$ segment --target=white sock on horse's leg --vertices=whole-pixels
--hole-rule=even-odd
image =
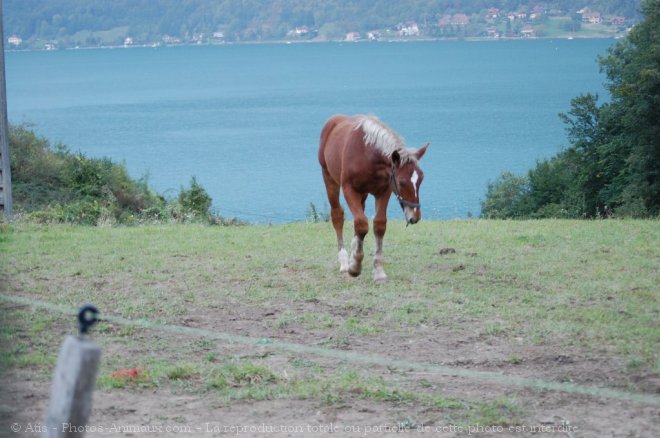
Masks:
[[[374,266],[373,277],[374,281],[379,282],[383,282],[387,280],[387,276],[385,272],[383,267],[384,263],[382,252],[383,246],[383,237],[376,236],[376,252],[374,258]]]
[[[363,241],[356,236],[352,239],[351,249],[352,249],[351,253],[349,269],[349,274],[353,276],[359,276],[361,272],[362,268],[362,261],[364,256],[363,247]]]
[[[349,256],[345,248],[341,248],[338,254],[338,258],[340,265],[340,272],[344,273],[349,271]]]

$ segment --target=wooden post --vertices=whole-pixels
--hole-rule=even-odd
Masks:
[[[94,342],[84,336],[90,326],[97,321],[97,309],[91,305],[84,305],[78,315],[80,327],[80,336],[67,336],[61,348],[54,375],[49,406],[45,422],[45,429],[42,436],[49,438],[62,437],[74,435],[83,436],[87,429],[87,423],[92,405],[92,399],[101,351],[100,347]]]
[[[85,431],[88,418],[91,411],[93,393],[101,351],[100,347],[93,341],[79,337],[67,336],[61,348],[53,380],[48,411],[45,423],[46,429],[43,436],[51,438],[68,436],[72,435],[83,436]]]
[[[3,19],[3,5],[2,0],[0,0],[0,213],[4,213],[7,219],[11,221],[13,214],[12,189],[11,182],[10,159],[8,139],[8,131],[7,102],[5,72]]]

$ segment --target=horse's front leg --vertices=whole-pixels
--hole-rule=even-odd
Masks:
[[[364,212],[364,203],[366,199],[366,195],[361,195],[350,188],[344,187],[344,195],[354,218],[354,236],[351,245],[351,255],[349,259],[349,266],[348,271],[350,275],[356,277],[360,275],[362,270],[362,263],[364,256],[363,242],[365,237],[368,232],[368,220]]]
[[[387,281],[387,276],[384,270],[383,241],[386,230],[386,225],[387,219],[386,215],[389,196],[384,197],[380,197],[376,199],[376,214],[373,221],[376,249],[374,257],[374,264],[373,277],[375,282],[383,282]]]
[[[374,258],[374,264],[373,277],[374,281],[379,282],[383,282],[387,281],[387,276],[384,270],[384,260],[382,252],[383,244],[383,235],[376,235],[375,239],[376,245],[376,252]]]
[[[348,272],[349,259],[348,254],[344,246],[343,235],[344,215],[344,211],[340,203],[340,186],[336,183],[325,167],[323,170],[323,176],[326,188],[328,198],[331,208],[331,218],[333,227],[335,230],[337,239],[338,255],[338,259],[340,266],[340,272]]]
[[[340,273],[348,272],[349,268],[349,257],[347,252],[344,246],[343,235],[344,211],[340,208],[332,208],[331,213],[333,225],[335,229],[337,237],[338,256],[338,260],[340,265]]]

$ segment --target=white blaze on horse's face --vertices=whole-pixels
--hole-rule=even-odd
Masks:
[[[418,198],[418,188],[417,184],[419,177],[419,176],[416,170],[412,173],[411,182],[414,188],[415,193],[415,197]]]
[[[423,172],[417,167],[415,167],[406,179],[401,181],[400,185],[401,195],[412,205],[402,204],[404,214],[407,224],[416,224],[421,218],[421,210],[418,205],[414,205],[419,203],[419,188],[421,185],[423,178]],[[403,182],[407,180],[409,183]]]
[[[421,217],[421,213],[417,207],[411,207],[407,206],[404,208],[404,212],[407,223],[413,224],[419,221]],[[414,170],[411,177],[410,181],[414,190],[415,198],[418,201],[418,187],[419,175],[417,171],[418,170]]]

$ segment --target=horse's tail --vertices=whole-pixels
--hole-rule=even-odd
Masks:
[[[319,162],[321,166],[325,168],[325,161],[324,152],[327,141],[331,133],[334,129],[339,123],[347,118],[347,116],[338,114],[334,115],[328,119],[322,129],[320,138],[318,156]]]

